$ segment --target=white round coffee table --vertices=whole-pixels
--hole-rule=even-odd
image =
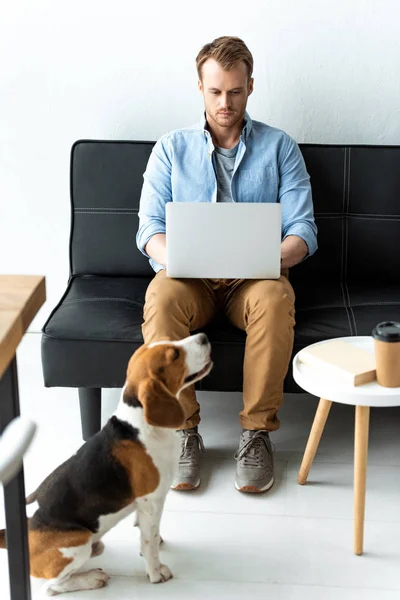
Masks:
[[[302,389],[320,398],[318,407],[311,430],[298,476],[298,483],[302,485],[306,483],[309,472],[317,451],[322,434],[332,403],[336,402],[356,406],[355,419],[354,479],[354,552],[358,555],[363,554],[363,545],[366,481],[370,407],[385,407],[400,406],[400,388],[386,388],[379,385],[376,381],[358,386],[354,386],[342,381],[336,376],[323,372],[299,361],[299,353],[293,358],[293,375],[295,380]],[[373,352],[373,337],[347,337],[341,339]],[[328,340],[317,344],[327,344],[334,340]]]

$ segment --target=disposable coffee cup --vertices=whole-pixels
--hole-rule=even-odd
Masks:
[[[378,323],[371,333],[374,340],[374,347],[376,364],[377,380],[380,385],[391,388],[400,387],[400,323],[392,321]]]

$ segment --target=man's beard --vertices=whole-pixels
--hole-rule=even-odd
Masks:
[[[234,111],[229,115],[227,117],[223,117],[223,116],[217,113],[213,113],[210,115],[213,121],[217,123],[218,126],[223,127],[229,128],[233,126],[237,123],[242,121],[244,117],[244,111]]]

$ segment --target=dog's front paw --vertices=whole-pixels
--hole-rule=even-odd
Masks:
[[[173,576],[169,568],[165,565],[161,564],[159,568],[151,572],[153,573],[148,573],[148,576],[151,583],[162,583],[167,581],[173,577]]]
[[[172,573],[168,567],[167,565],[161,564],[161,574],[163,582],[167,581],[173,577]]]

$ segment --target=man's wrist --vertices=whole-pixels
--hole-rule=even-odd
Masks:
[[[283,241],[281,245],[281,267],[283,269],[292,267],[300,262],[307,256],[308,252],[308,247],[306,243],[303,239],[298,236],[294,235],[288,235]]]

